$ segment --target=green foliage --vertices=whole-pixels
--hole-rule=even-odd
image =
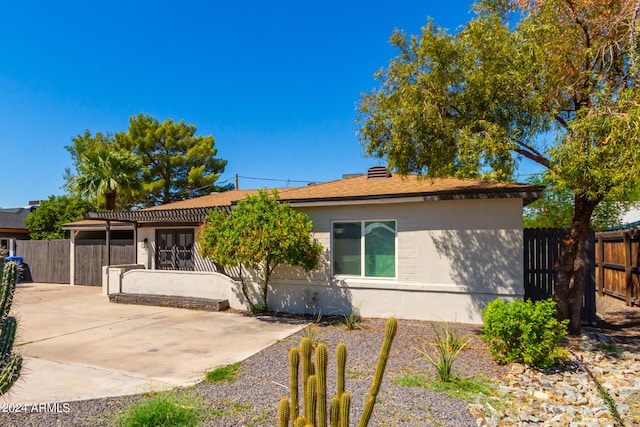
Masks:
[[[571,318],[571,333],[580,331],[579,314],[583,297],[583,252],[577,249],[587,240],[590,220],[595,207],[604,200],[628,200],[640,185],[640,98],[635,9],[626,2],[611,0],[573,2],[561,0],[523,1],[484,0],[472,5],[474,16],[453,35],[429,21],[418,35],[410,36],[396,30],[389,41],[399,50],[387,67],[377,72],[378,87],[360,97],[359,137],[367,155],[386,160],[389,166],[402,174],[417,172],[431,176],[481,177],[502,180],[510,180],[519,161],[525,158],[545,168],[559,191],[570,190],[575,197],[571,216],[572,238],[564,247],[556,291],[560,294],[558,312],[563,318]]]
[[[141,114],[130,118],[130,124],[127,133],[121,132],[116,135],[116,144],[119,148],[132,151],[141,159],[145,170],[142,174],[144,205],[151,206],[177,201],[206,194],[226,188],[216,187],[214,184],[224,170],[227,161],[215,157],[217,153],[213,136],[196,136],[197,126],[182,121],[174,122],[171,118],[161,122],[147,114]]]
[[[104,147],[100,147],[84,154],[79,161],[79,173],[74,182],[74,188],[77,193],[85,197],[94,197],[105,196],[105,206],[107,210],[116,210],[116,194],[118,190],[133,191],[140,191],[142,187],[139,176],[142,171],[141,163],[131,152]]]
[[[249,308],[252,313],[257,314],[265,313],[269,311],[269,308],[266,302],[257,302],[259,303],[251,304],[250,303]]]
[[[46,200],[41,202],[39,207],[29,214],[25,220],[25,224],[29,230],[30,239],[37,240],[69,239],[69,231],[62,230],[62,225],[66,223],[82,220],[84,212],[97,210],[97,206],[91,201],[74,196],[66,195],[64,196],[51,196]]]
[[[23,360],[21,356],[13,353],[13,347],[17,326],[17,322],[15,317],[9,316],[15,292],[18,270],[17,264],[13,262],[4,263],[4,258],[0,258],[0,367],[0,396],[6,393],[12,386],[19,377]]]
[[[488,303],[483,312],[484,323],[482,329],[482,338],[488,342],[490,353],[498,363],[520,362],[532,366],[542,368],[552,366],[567,357],[567,351],[558,344],[567,333],[567,320],[559,321],[554,317],[556,303],[551,299],[534,302],[530,300],[516,300],[506,303],[500,298]]]
[[[451,397],[468,402],[474,402],[478,401],[479,396],[490,397],[496,395],[495,389],[487,380],[480,378],[470,378],[452,377],[450,381],[430,380],[423,375],[415,374],[407,374],[393,378],[393,383],[400,386],[411,387],[426,388],[445,393]]]
[[[457,326],[447,324],[440,326],[432,324],[433,331],[432,340],[429,345],[435,352],[433,355],[426,345],[415,350],[435,368],[441,381],[448,382],[454,379],[451,372],[452,366],[458,355],[467,345],[471,339],[466,337],[460,337],[457,331]]]
[[[287,203],[280,203],[275,189],[271,198],[265,190],[238,203],[237,208],[228,213],[221,211],[210,212],[198,238],[202,255],[209,257],[224,267],[243,265],[257,271],[261,279],[259,301],[254,302],[250,295],[247,283],[243,280],[242,291],[251,308],[268,309],[268,287],[272,273],[277,266],[284,264],[294,267],[302,267],[306,272],[316,268],[322,247],[311,235],[312,223],[308,216],[291,208]]]
[[[78,186],[78,180],[95,181],[95,176],[107,176],[116,174],[88,173],[87,168],[94,162],[90,159],[100,152],[120,153],[118,157],[133,157],[138,164],[138,168],[130,168],[128,159],[124,164],[127,168],[130,182],[123,181],[123,176],[118,177],[118,207],[123,208],[134,206],[148,207],[230,189],[231,185],[216,187],[215,183],[226,166],[226,160],[216,158],[217,151],[213,136],[196,136],[197,126],[183,122],[174,122],[171,118],[161,122],[147,114],[140,114],[130,118],[129,129],[114,134],[104,134],[99,132],[94,135],[88,130],[72,139],[73,144],[65,147],[71,155],[73,166],[66,169],[65,188],[73,192],[85,189],[84,185]]]
[[[82,160],[84,156],[99,149],[115,149],[114,142],[114,138],[112,134],[104,134],[98,131],[94,137],[89,130],[85,130],[84,133],[78,135],[72,138],[72,145],[65,146],[71,157],[73,164],[72,168],[68,166],[65,170],[65,180],[64,189],[69,192],[73,192],[75,187],[75,181],[81,168]]]
[[[361,318],[359,310],[357,307],[352,307],[351,311],[348,315],[346,314],[342,316],[342,323],[348,331],[352,331],[356,329],[362,329],[362,326],[360,324]]]
[[[218,382],[230,382],[234,381],[238,373],[238,368],[241,363],[235,363],[217,368],[207,373],[205,377],[205,381],[213,383]]]
[[[160,427],[194,427],[199,425],[201,418],[201,402],[171,394],[162,394],[152,400],[137,404],[120,416],[117,424],[123,427],[145,427],[149,426]]]
[[[474,378],[465,378],[456,377],[451,382],[435,381],[427,381],[427,387],[435,391],[442,392],[453,398],[469,402],[476,402],[479,396],[484,396],[486,397],[495,396],[495,391],[492,385],[485,380]]]
[[[406,374],[393,378],[392,382],[397,385],[407,387],[415,387],[426,388],[428,383],[427,379],[424,375],[416,374]]]
[[[299,348],[293,348],[289,350],[290,372],[290,383],[291,400],[283,398],[278,405],[279,427],[287,427],[289,418],[286,414],[294,414],[291,418],[292,426],[314,426],[323,427],[332,426],[349,427],[351,399],[350,393],[344,390],[345,379],[346,349],[345,345],[341,342],[336,349],[337,392],[330,400],[327,415],[326,372],[328,360],[326,344],[321,343],[317,346],[315,356],[315,364],[312,355],[312,346],[309,338],[304,338],[300,343]],[[397,322],[396,318],[390,318],[385,325],[385,336],[378,360],[378,364],[358,427],[364,427],[369,424],[383,376],[393,340],[397,331]],[[304,393],[303,411],[299,411],[298,404],[298,364],[300,360],[302,368],[302,389]],[[289,411],[285,410],[285,406],[290,407]]]
[[[560,189],[552,182],[549,174],[533,175],[528,181],[529,183],[546,185],[542,198],[535,201],[524,208],[523,228],[569,228],[573,217],[575,193],[569,189]],[[597,231],[601,231],[608,227],[620,225],[624,214],[628,209],[630,205],[606,198],[595,208],[591,220],[591,227]]]
[[[302,334],[303,338],[309,338],[312,343],[312,348],[316,348],[321,341],[321,331],[318,329],[317,324],[312,324],[302,329]]]

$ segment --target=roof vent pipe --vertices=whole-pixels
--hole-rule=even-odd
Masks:
[[[369,167],[367,174],[367,179],[384,178],[389,178],[392,176],[388,169],[384,166],[374,166],[370,168]]]

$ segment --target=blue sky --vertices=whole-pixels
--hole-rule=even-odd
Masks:
[[[250,188],[295,185],[297,181],[324,181],[338,179],[345,173],[360,173],[379,162],[365,157],[356,135],[356,107],[360,94],[375,88],[374,72],[385,66],[396,53],[387,41],[395,27],[417,35],[429,16],[439,25],[453,31],[471,18],[469,1],[296,1],[251,2],[193,1],[27,1],[5,2],[0,6],[0,139],[5,178],[0,196],[0,208],[15,207],[62,192],[63,174],[72,161],[64,146],[71,144],[71,138],[87,129],[93,133],[125,131],[130,117],[145,112],[160,120],[170,118],[197,125],[199,135],[214,135],[219,157],[229,161],[220,183],[240,174],[240,188]],[[259,181],[241,177],[271,178],[283,181]]]

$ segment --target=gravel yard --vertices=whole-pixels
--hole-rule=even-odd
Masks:
[[[202,425],[219,427],[262,426],[276,426],[276,407],[281,397],[288,397],[288,349],[297,345],[303,336],[314,336],[328,345],[330,355],[328,377],[330,390],[335,387],[335,365],[333,355],[337,344],[341,341],[347,345],[347,390],[352,393],[352,426],[357,423],[372,379],[383,338],[384,319],[366,319],[361,322],[362,329],[347,331],[343,326],[329,323],[311,326],[241,362],[235,382],[213,384],[204,382],[180,392],[201,399],[209,413]],[[425,388],[397,385],[394,380],[412,375],[432,376],[436,373],[426,361],[420,360],[415,348],[425,345],[433,331],[431,322],[400,320],[399,325],[372,420],[370,426],[476,426],[477,422],[466,403]],[[149,395],[136,395],[74,402],[42,412],[3,413],[0,417],[0,426],[114,426],[114,417],[138,402],[149,399]],[[598,298],[598,313],[602,320],[598,326],[585,328],[585,334],[614,343],[629,351],[620,357],[611,357],[611,364],[621,359],[633,359],[640,349],[640,308],[626,306],[612,298]],[[458,324],[458,333],[472,337],[471,342],[460,354],[453,368],[455,374],[465,377],[483,377],[504,385],[513,377],[512,366],[499,366],[493,362],[484,343],[479,338],[479,326]],[[520,403],[528,407],[513,408],[535,415],[527,425],[540,425],[540,408],[547,404],[526,398]],[[632,406],[622,417],[632,423],[640,419],[637,414],[640,408]],[[574,377],[581,382],[586,376],[580,371],[574,373],[570,370],[559,370],[563,377]],[[594,347],[589,354],[604,363],[610,355]],[[606,409],[599,419],[594,420],[595,425],[612,425]],[[517,417],[509,421],[504,417],[492,420],[507,425],[524,425]],[[628,391],[635,397],[640,389],[633,385]],[[571,339],[571,346],[588,339],[586,335],[581,339]],[[593,365],[604,376],[610,367],[601,368]],[[540,376],[541,372],[531,371],[534,376]],[[215,343],[211,342],[211,351],[215,351]],[[553,387],[545,393],[554,394]],[[544,376],[549,381],[553,378]]]
[[[236,380],[230,383],[201,383],[185,391],[201,397],[216,414],[208,416],[203,425],[210,426],[272,426],[276,424],[276,408],[280,398],[288,396],[288,349],[297,345],[302,337],[311,333],[327,344],[330,354],[328,377],[330,390],[334,388],[335,376],[334,350],[340,340],[347,345],[347,378],[346,389],[352,393],[352,421],[358,419],[370,386],[383,338],[384,319],[366,319],[361,322],[362,328],[347,332],[344,326],[327,324],[311,326],[312,332],[301,332],[266,349],[242,362]],[[414,348],[424,346],[432,331],[431,323],[427,322],[400,320],[398,329],[371,424],[377,426],[476,426],[475,420],[470,414],[465,403],[428,389],[395,385],[393,379],[410,374],[434,374],[427,361],[418,360],[419,355]],[[115,414],[148,397],[143,395],[70,402],[68,408],[60,407],[58,413],[6,413],[2,415],[1,426],[105,426],[111,424]],[[454,372],[463,376],[478,376],[496,378],[506,373],[507,368],[496,365],[490,357],[485,345],[478,337],[479,326],[458,325],[459,333],[474,338],[460,355],[454,366]],[[211,351],[215,351],[215,343],[211,343]]]

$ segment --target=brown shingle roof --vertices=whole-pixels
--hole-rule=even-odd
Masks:
[[[474,198],[474,195],[487,195],[491,194],[495,197],[519,197],[535,199],[540,196],[543,186],[472,179],[446,178],[427,178],[415,175],[402,176],[393,174],[390,178],[368,178],[364,175],[301,187],[285,188],[277,189],[280,200],[289,202],[338,201],[378,199],[419,196],[432,196],[432,198],[451,198],[447,196],[458,196],[458,198]],[[199,197],[144,209],[142,211],[204,208],[221,206],[225,207],[233,205],[251,195],[257,194],[259,190],[233,190]],[[522,193],[530,193],[528,197]]]
[[[485,195],[494,194],[494,197],[515,197],[522,193],[529,192],[533,198],[540,197],[539,192],[543,190],[542,186],[471,179],[447,178],[428,178],[415,175],[402,176],[394,175],[388,178],[368,178],[364,175],[309,186],[287,189],[286,193],[280,194],[280,199],[292,202],[311,201],[329,201],[378,199],[420,196],[433,196],[433,198],[445,198],[456,195],[460,198],[474,198],[474,195],[484,194]]]
[[[417,200],[437,200],[495,198],[522,198],[525,205],[541,196],[544,186],[501,182],[474,179],[438,178],[433,179],[412,175],[404,176],[394,175],[378,178],[368,178],[366,174],[328,182],[301,187],[278,189],[279,200],[290,202],[293,206],[298,205],[321,203],[325,205],[339,204],[371,200],[391,200],[401,198],[420,198]],[[87,213],[86,219],[134,221],[140,225],[158,223],[177,223],[181,222],[198,223],[203,221],[209,209],[217,207],[227,209],[250,195],[257,194],[259,190],[232,190],[225,192],[212,194],[131,212],[117,212]]]

